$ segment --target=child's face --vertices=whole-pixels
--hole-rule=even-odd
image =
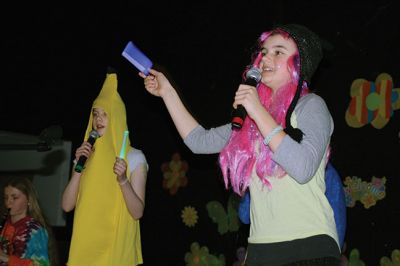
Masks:
[[[106,129],[108,125],[108,117],[106,112],[101,108],[93,108],[92,112],[93,120],[93,129],[97,131],[100,136],[103,136],[106,131]]]
[[[17,221],[23,218],[27,215],[28,209],[28,200],[26,196],[26,195],[16,188],[11,186],[7,186],[4,190],[4,203],[7,209],[10,209],[9,214],[14,221]]]
[[[290,38],[286,38],[279,34],[275,34],[267,38],[263,44],[261,53],[264,54],[260,63],[260,67],[262,71],[262,82],[269,87],[275,91],[290,81],[291,77],[288,66],[288,59],[297,52],[297,47],[294,41]]]

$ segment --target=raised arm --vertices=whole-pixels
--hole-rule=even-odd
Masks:
[[[145,87],[148,92],[154,95],[162,98],[173,121],[182,139],[185,139],[190,132],[199,125],[198,123],[185,107],[176,90],[170,83],[163,73],[157,71],[151,68],[150,73],[147,77],[142,73],[138,73],[144,80]]]

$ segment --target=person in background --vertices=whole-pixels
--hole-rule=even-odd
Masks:
[[[27,178],[18,177],[16,178],[11,178],[4,188],[4,204],[8,211],[8,216],[1,231],[0,241],[1,245],[0,254],[0,265],[19,266],[37,266],[58,265],[56,259],[53,239],[51,235],[52,231],[47,223],[39,205],[36,191],[31,181]]]
[[[124,103],[117,91],[117,75],[114,70],[109,69],[101,91],[93,103],[86,132],[85,139],[88,139],[90,133],[94,130],[100,135],[93,145],[86,141],[76,150],[73,171],[69,182],[64,191],[62,201],[62,208],[67,212],[72,211],[75,207],[73,229],[67,266],[97,265],[95,266],[136,265],[143,263],[141,245],[139,221],[143,214],[145,205],[145,189],[147,177],[148,165],[145,157],[142,151],[131,147],[129,137],[126,141],[126,146],[122,149],[124,134],[127,130],[126,112]],[[76,162],[84,155],[87,159],[83,171],[76,171]],[[121,151],[123,155],[120,159]]]
[[[340,249],[333,211],[325,195],[325,167],[328,161],[330,140],[334,127],[331,115],[323,99],[311,91],[310,86],[311,79],[322,58],[322,50],[319,38],[316,34],[304,26],[296,24],[279,25],[261,34],[258,40],[258,50],[254,52],[250,66],[243,72],[245,77],[250,70],[260,73],[260,82],[256,85],[239,84],[233,103],[234,108],[244,108],[247,113],[241,128],[234,127],[229,123],[216,128],[204,129],[187,110],[174,88],[162,72],[151,69],[149,75],[139,74],[144,80],[145,87],[149,93],[162,98],[179,133],[188,147],[195,153],[207,154],[219,153],[219,162],[226,186],[230,185],[236,194],[243,195],[250,190],[250,228],[245,265],[340,265]]]

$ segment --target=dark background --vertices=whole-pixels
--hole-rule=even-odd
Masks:
[[[361,259],[368,265],[378,265],[380,257],[389,256],[393,250],[400,248],[400,222],[399,193],[400,185],[399,152],[400,110],[395,111],[388,124],[379,130],[368,124],[358,129],[349,127],[344,118],[350,99],[350,87],[353,80],[363,78],[372,81],[382,72],[390,73],[395,88],[400,87],[400,23],[398,19],[399,4],[395,1],[249,1],[232,3],[219,1],[171,2],[132,1],[122,4],[98,3],[91,6],[67,4],[58,6],[30,4],[17,4],[2,9],[2,84],[0,102],[0,121],[3,130],[39,135],[43,129],[52,125],[60,125],[63,130],[63,139],[73,141],[72,155],[82,141],[92,103],[100,91],[108,65],[118,70],[119,91],[126,104],[132,145],[144,151],[150,166],[147,188],[145,214],[141,221],[144,265],[184,265],[184,254],[190,251],[190,244],[195,241],[209,248],[211,255],[225,254],[227,265],[233,264],[237,247],[245,244],[248,228],[244,224],[238,232],[220,236],[207,214],[205,204],[212,199],[225,202],[231,192],[225,190],[218,168],[216,155],[193,155],[182,143],[161,100],[148,94],[136,69],[120,55],[127,42],[132,41],[146,53],[158,67],[163,67],[171,76],[192,114],[206,127],[218,126],[229,121],[233,96],[240,81],[242,71],[249,60],[251,50],[260,33],[271,28],[274,24],[292,22],[306,25],[317,33],[324,41],[325,57],[312,82],[312,88],[325,99],[335,121],[335,131],[332,137],[332,162],[342,178],[356,176],[369,183],[373,175],[379,178],[386,177],[386,197],[367,210],[358,202],[355,207],[347,209],[346,257],[353,248],[359,249]],[[187,187],[181,188],[175,196],[170,196],[162,187],[161,163],[169,162],[176,151],[189,166]],[[68,214],[66,228],[54,228],[60,244],[61,259],[65,259],[70,238],[73,214]],[[198,210],[199,221],[195,228],[187,228],[180,219],[181,209],[189,204]]]

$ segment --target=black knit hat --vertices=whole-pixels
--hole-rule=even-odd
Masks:
[[[304,133],[298,128],[293,128],[290,122],[290,118],[300,97],[303,81],[307,81],[308,84],[310,84],[311,79],[319,64],[322,58],[322,48],[319,37],[313,32],[304,26],[296,24],[279,25],[273,30],[279,29],[288,33],[295,42],[299,51],[300,67],[300,77],[295,95],[287,111],[286,118],[286,125],[285,132],[295,140],[300,143]]]

